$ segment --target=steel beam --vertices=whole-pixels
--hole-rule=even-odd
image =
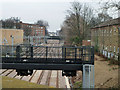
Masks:
[[[12,63],[0,63],[1,66],[2,64],[2,68],[0,69],[9,69],[7,68],[12,69],[18,69],[25,70],[23,69],[34,70],[82,70],[82,65],[78,64],[44,64],[30,63],[14,63],[16,64]]]

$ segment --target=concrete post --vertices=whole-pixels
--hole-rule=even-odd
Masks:
[[[81,87],[86,88],[94,88],[94,65],[85,64],[84,66],[83,64],[83,86]]]

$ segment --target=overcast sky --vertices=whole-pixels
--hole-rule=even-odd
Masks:
[[[71,4],[69,3],[75,0],[0,0],[0,17],[1,15],[0,19],[4,19],[12,17],[19,17],[23,22],[28,23],[33,23],[37,21],[38,20],[43,20],[48,21],[50,28],[49,26],[49,31],[57,31],[55,30],[60,29],[60,27],[65,19],[65,18],[67,14],[66,10],[68,10],[69,9]],[[91,2],[91,4],[93,7],[97,7],[96,3],[99,3],[97,2],[101,0],[78,0],[76,1],[85,2]]]

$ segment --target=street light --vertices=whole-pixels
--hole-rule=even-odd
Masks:
[[[13,55],[13,51],[14,39],[13,35],[10,36],[12,40],[12,57]]]

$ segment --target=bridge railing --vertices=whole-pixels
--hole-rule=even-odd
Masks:
[[[41,62],[39,61],[44,62],[48,62],[50,61],[54,63],[55,62],[62,62],[67,63],[65,62],[72,63],[79,63],[94,64],[94,47],[89,46],[73,47],[68,47],[62,46],[58,47],[52,46],[54,47],[48,46],[40,46],[24,45],[15,46],[7,45],[2,45],[2,57],[4,62],[11,62],[8,60],[19,60],[17,61],[25,60],[25,59],[29,61],[32,60],[34,63],[34,61]]]

